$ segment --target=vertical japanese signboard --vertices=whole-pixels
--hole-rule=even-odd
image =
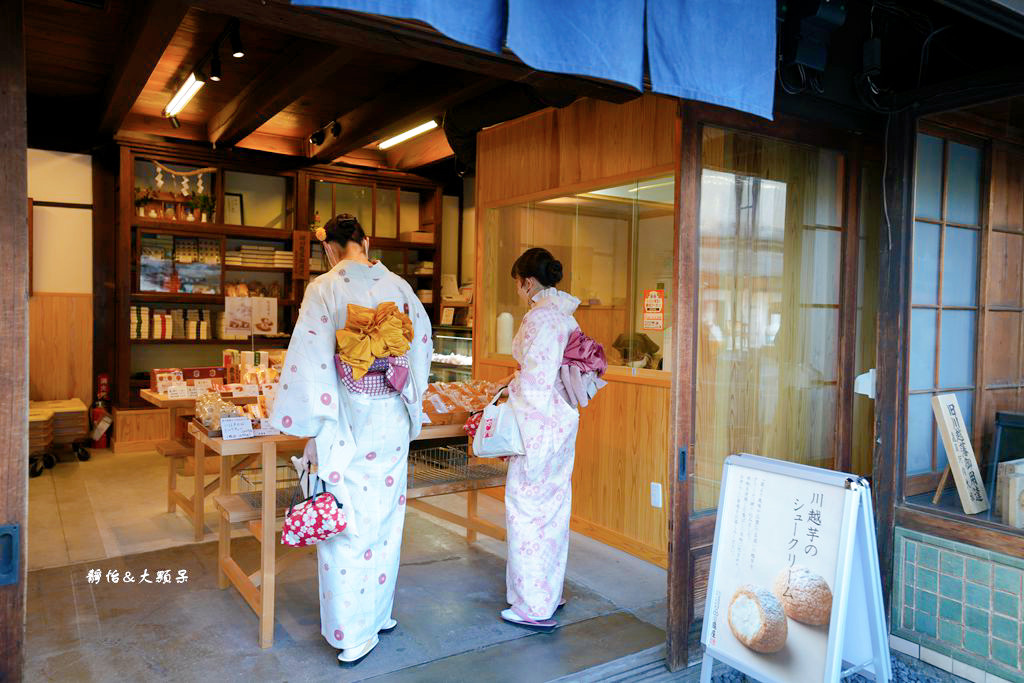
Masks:
[[[708,653],[704,673],[710,676],[709,658],[722,660],[761,681],[811,682],[836,680],[846,657],[872,662],[877,680],[887,680],[889,665],[884,611],[867,486],[850,475],[753,456],[730,456],[725,463],[707,596],[702,640]]]
[[[989,502],[970,439],[970,431],[966,424],[954,394],[943,394],[932,397],[932,406],[949,464],[965,514],[974,514],[987,510],[989,506]]]

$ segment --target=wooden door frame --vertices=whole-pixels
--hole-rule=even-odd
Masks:
[[[23,25],[24,9],[23,0],[4,2],[0,18],[0,217],[0,259],[5,264],[0,280],[0,294],[5,302],[0,329],[0,375],[7,387],[7,399],[0,404],[0,426],[7,446],[0,457],[0,525],[17,525],[20,541],[16,546],[17,581],[0,588],[0,680],[20,681],[23,676],[25,627],[27,502],[28,482],[28,335],[27,192],[26,74]]]
[[[715,515],[690,516],[690,462],[695,440],[695,424],[699,274],[699,228],[702,126],[709,125],[788,142],[832,149],[844,154],[845,176],[841,196],[845,230],[840,263],[840,310],[847,315],[840,317],[837,422],[839,437],[835,466],[849,469],[852,452],[853,380],[855,374],[856,322],[856,302],[858,269],[861,144],[852,134],[785,116],[769,121],[721,107],[681,100],[678,122],[680,146],[677,157],[676,232],[676,321],[673,344],[676,389],[672,393],[673,438],[671,507],[669,517],[669,559],[667,645],[666,660],[670,671],[687,667],[689,629],[694,621],[692,592],[694,575],[693,541],[710,544],[715,529]]]

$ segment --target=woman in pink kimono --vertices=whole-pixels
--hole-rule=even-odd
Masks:
[[[348,526],[343,532],[317,544],[321,629],[328,644],[341,649],[340,662],[357,662],[378,644],[378,634],[396,627],[392,612],[405,513],[408,445],[421,429],[421,400],[426,387],[432,355],[431,327],[426,311],[408,283],[378,262],[368,260],[368,238],[354,216],[342,214],[317,231],[332,268],[307,287],[289,347],[272,413],[272,424],[286,434],[310,437],[301,465],[317,464],[316,476],[342,503]]]
[[[580,300],[553,287],[562,279],[562,264],[543,248],[531,248],[521,255],[511,269],[520,297],[530,306],[514,339],[512,352],[520,367],[509,386],[509,402],[513,407],[525,448],[525,455],[510,458],[505,493],[508,554],[506,580],[509,607],[500,614],[506,622],[546,631],[557,625],[552,616],[561,603],[568,549],[571,502],[571,481],[579,416],[577,409],[563,398],[560,371],[568,341],[578,326],[573,316]]]

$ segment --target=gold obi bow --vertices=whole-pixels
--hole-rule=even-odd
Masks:
[[[394,302],[383,302],[375,309],[348,303],[346,324],[345,328],[336,332],[340,360],[352,366],[353,378],[357,381],[362,378],[376,359],[403,355],[409,350],[413,336],[412,322],[408,315],[400,311]]]

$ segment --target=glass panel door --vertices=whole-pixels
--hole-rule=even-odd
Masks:
[[[748,453],[829,468],[836,462],[839,394],[839,347],[842,297],[840,279],[843,256],[845,159],[842,153],[705,126],[701,136],[700,202],[698,220],[700,258],[698,284],[695,452],[690,456],[692,512],[710,512],[716,509],[723,461],[729,454]]]

